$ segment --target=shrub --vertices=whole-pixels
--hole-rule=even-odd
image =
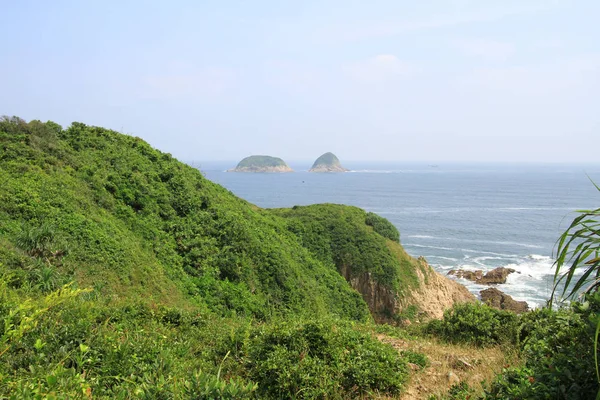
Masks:
[[[373,228],[373,230],[382,236],[396,242],[400,242],[400,234],[397,228],[388,220],[372,212],[368,212],[366,215],[365,223]]]
[[[455,343],[466,343],[478,346],[487,346],[506,343],[514,343],[516,339],[517,323],[518,319],[516,315],[512,313],[495,309],[480,303],[465,303],[456,305],[452,308],[446,311],[442,320],[434,320],[429,323],[426,328],[426,332],[436,335],[447,341]]]
[[[415,352],[411,350],[403,350],[400,354],[406,361],[419,366],[422,369],[428,366],[429,362],[428,358],[425,354],[417,352]]]
[[[232,379],[225,381],[216,376],[209,375],[201,373],[196,373],[185,383],[184,392],[187,398],[197,400],[206,400],[219,399],[228,400],[249,398],[257,390],[257,385],[253,383],[247,383],[238,379]]]
[[[248,343],[246,355],[249,378],[258,383],[258,393],[261,398],[280,398],[287,397],[310,398],[327,398],[336,397],[342,394],[351,397],[377,392],[388,394],[398,394],[408,375],[405,362],[393,348],[380,342],[366,333],[359,332],[346,325],[327,322],[283,322],[267,327],[263,327],[254,331]]]
[[[562,309],[555,311],[548,309],[538,309],[522,316],[519,331],[519,346],[525,361],[525,366],[505,369],[494,381],[489,393],[491,398],[572,399],[594,399],[598,391],[598,384],[596,377],[593,342],[595,322],[598,317],[596,306],[599,302],[597,296],[589,296],[587,304]]]
[[[429,397],[429,400],[466,400],[475,399],[474,394],[475,392],[473,388],[469,386],[466,382],[461,382],[455,384],[451,386],[446,395],[442,396],[433,395]]]
[[[56,234],[54,228],[48,224],[44,223],[38,227],[33,227],[23,226],[21,231],[16,238],[15,243],[23,250],[33,257],[44,258],[50,257],[55,249]]]

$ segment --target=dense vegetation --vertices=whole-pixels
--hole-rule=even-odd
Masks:
[[[308,206],[296,206],[290,209],[275,209],[268,212],[287,219],[286,227],[300,239],[300,243],[321,261],[341,271],[350,279],[358,277],[366,273],[384,286],[399,293],[417,284],[415,269],[418,268],[418,263],[406,255],[399,257],[391,249],[400,251],[398,230],[388,221],[378,215],[375,220],[373,213],[367,213],[359,208],[329,204]]]
[[[382,236],[399,243],[400,241],[400,234],[397,228],[388,220],[372,212],[368,212],[366,216],[365,223],[373,228],[374,231],[378,233]]]
[[[407,255],[399,244],[399,232],[388,220],[356,208],[330,204],[271,210],[259,209],[204,178],[197,170],[182,164],[138,139],[76,122],[65,130],[53,123],[6,118],[0,121],[0,398],[20,399],[97,398],[193,399],[240,398],[348,398],[399,395],[408,379],[407,361],[426,369],[427,357],[415,351],[398,351],[376,339],[369,331],[387,332],[371,325],[372,317],[362,296],[347,283],[366,279],[398,296],[420,284],[415,273],[420,264]],[[473,346],[500,346],[519,355],[521,361],[502,370],[484,393],[476,393],[463,383],[451,387],[447,398],[542,399],[590,399],[598,393],[595,341],[600,323],[600,295],[593,284],[584,299],[557,310],[543,309],[517,316],[482,305],[459,305],[446,312],[445,317],[413,332]],[[572,260],[569,272],[582,267],[592,281],[598,277],[598,245],[593,212],[586,212],[586,217],[573,222],[574,241],[562,240],[563,263]],[[370,311],[392,313],[391,309]]]
[[[472,304],[460,304],[446,311],[442,320],[432,320],[425,329],[429,332],[447,341],[457,343],[466,343],[478,346],[486,346],[502,344],[512,344],[516,342],[516,338],[517,318],[516,314],[506,311],[495,309],[483,304]]]
[[[329,241],[310,245],[290,229],[290,218],[281,218],[282,211],[261,210],[202,177],[201,173],[152,148],[142,140],[76,122],[64,130],[58,124],[8,118],[0,121],[0,375],[0,396],[14,394],[15,398],[88,395],[111,398],[200,398],[253,396],[279,398],[285,393],[307,398],[352,396],[368,392],[398,393],[407,375],[403,356],[353,327],[349,321],[371,321],[371,315],[360,294],[349,286],[331,257],[342,249]],[[310,211],[326,216],[331,238],[351,238],[359,231],[362,254],[348,257],[356,271],[374,271],[373,279],[391,287],[400,286],[401,269],[411,258],[400,259],[387,240],[366,224],[365,212],[351,207],[326,205],[313,207]],[[349,221],[343,217],[347,213],[355,218]]]
[[[347,171],[341,164],[339,159],[331,152],[325,153],[315,160],[309,172],[318,171],[322,170],[325,171]]]
[[[280,167],[289,168],[285,162],[285,161],[280,158],[276,157],[255,155],[244,158],[240,161],[234,170],[249,170],[267,168]]]
[[[497,310],[481,304],[468,304],[458,305],[447,311],[442,321],[434,320],[425,325],[425,331],[446,341],[457,343],[465,343],[476,347],[500,345],[508,352],[515,352],[522,361],[514,365],[506,365],[484,393],[479,396],[470,388],[462,384],[455,387],[449,392],[448,399],[591,399],[595,398],[600,389],[595,366],[594,332],[600,313],[600,295],[588,296],[584,303],[576,303],[558,310],[543,308],[519,315]]]
[[[2,148],[0,178],[0,254],[5,268],[17,275],[19,284],[44,280],[48,290],[72,280],[85,287],[92,287],[100,294],[120,299],[140,298],[172,305],[196,305],[224,315],[234,313],[263,319],[274,313],[282,312],[331,314],[355,320],[369,319],[368,311],[357,292],[351,289],[337,271],[321,263],[288,232],[283,222],[258,210],[219,186],[203,178],[199,172],[150,147],[140,139],[77,123],[63,131],[57,124],[9,120],[0,126]]]
[[[329,166],[340,165],[340,162],[338,158],[333,153],[329,152],[327,152],[317,158],[313,164],[312,168],[314,168],[322,165]]]

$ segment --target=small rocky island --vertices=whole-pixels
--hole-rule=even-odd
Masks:
[[[338,158],[331,152],[327,152],[319,157],[314,163],[312,167],[308,172],[346,172],[349,170],[342,166]]]
[[[228,170],[228,172],[242,172],[265,173],[276,173],[293,172],[293,170],[280,158],[268,156],[254,155],[245,158],[239,162],[237,166],[233,169]]]

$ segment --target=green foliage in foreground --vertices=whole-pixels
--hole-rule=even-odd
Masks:
[[[440,396],[434,395],[430,396],[428,400],[476,400],[475,390],[471,387],[465,382],[461,382],[455,384],[451,386],[446,395]]]
[[[518,317],[513,313],[496,309],[480,303],[467,303],[457,305],[450,309],[445,311],[444,316],[442,320],[433,320],[426,326],[426,332],[436,335],[444,340],[455,343],[465,343],[477,346],[486,346],[516,343],[516,337]]]
[[[596,293],[600,288],[600,208],[592,210],[578,210],[579,215],[573,220],[569,227],[561,236],[558,241],[557,252],[557,257],[554,280],[555,284],[552,299],[557,294],[568,297],[574,297],[583,291],[587,293]],[[575,273],[581,273],[575,282]],[[600,193],[600,187],[594,183],[596,188]]]
[[[523,315],[520,321],[520,339],[519,348],[525,361],[524,366],[507,368],[497,377],[488,394],[488,398],[501,399],[526,398],[531,399],[592,399],[596,397],[599,387],[595,372],[593,337],[597,321],[600,316],[600,296],[597,294],[583,303],[574,303],[571,308],[564,308],[557,311],[546,309],[539,309]]]
[[[239,318],[217,318],[212,315],[161,306],[151,306],[141,303],[119,307],[107,305],[78,291],[67,288],[45,295],[26,297],[20,290],[12,289],[6,280],[0,280],[2,287],[0,302],[0,332],[4,345],[0,355],[0,398],[118,398],[187,399],[242,398],[347,398],[378,393],[391,395],[399,392],[407,377],[406,361],[390,346],[381,343],[369,334],[363,333],[348,322],[330,319],[314,319],[308,322],[300,319],[288,319],[262,324]]]
[[[545,308],[532,311],[519,316],[478,304],[458,305],[447,311],[441,321],[432,321],[426,326],[426,331],[448,341],[478,346],[503,345],[507,350],[514,349],[520,354],[523,364],[507,367],[498,375],[485,395],[485,399],[594,399],[599,388],[595,373],[594,350],[593,341],[597,322],[600,316],[600,294],[596,293],[583,303],[574,303],[572,307],[553,310]],[[455,394],[448,395],[448,399],[472,398],[469,387],[457,388]]]
[[[370,335],[351,329],[349,325],[326,322],[284,322],[261,328],[251,333],[247,346],[248,352],[243,356],[250,371],[250,378],[259,383],[258,393],[263,397],[277,399],[289,397],[314,398],[332,398],[341,395],[352,398],[369,393],[380,393],[395,394],[399,393],[408,375],[405,360],[390,346],[381,343]]]

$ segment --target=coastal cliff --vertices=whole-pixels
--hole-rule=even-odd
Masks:
[[[405,296],[402,300],[400,309],[404,308],[406,304],[411,305],[416,305],[425,316],[438,319],[443,317],[444,311],[450,308],[456,304],[477,302],[476,297],[463,285],[437,272],[428,264],[424,258],[420,257],[418,260],[419,266],[416,270],[420,285]]]
[[[422,257],[415,262],[415,269],[417,284],[402,292],[396,292],[377,281],[370,273],[364,273],[358,276],[351,276],[347,267],[341,267],[340,272],[353,288],[361,294],[369,309],[379,322],[383,322],[392,319],[394,315],[400,315],[411,308],[417,311],[419,318],[427,320],[442,318],[445,310],[452,308],[456,304],[477,302],[476,297],[463,285],[436,272]]]
[[[434,271],[423,258],[416,259],[407,254],[399,241],[399,232],[387,219],[355,207],[331,204],[322,204],[309,206],[297,206],[290,209],[276,209],[268,211],[288,220],[287,228],[299,238],[301,244],[309,250],[319,261],[336,269],[344,278],[361,296],[375,320],[382,322],[394,320],[397,315],[410,308],[418,310],[425,319],[440,318],[445,310],[458,303],[475,302],[476,298],[462,285]]]

